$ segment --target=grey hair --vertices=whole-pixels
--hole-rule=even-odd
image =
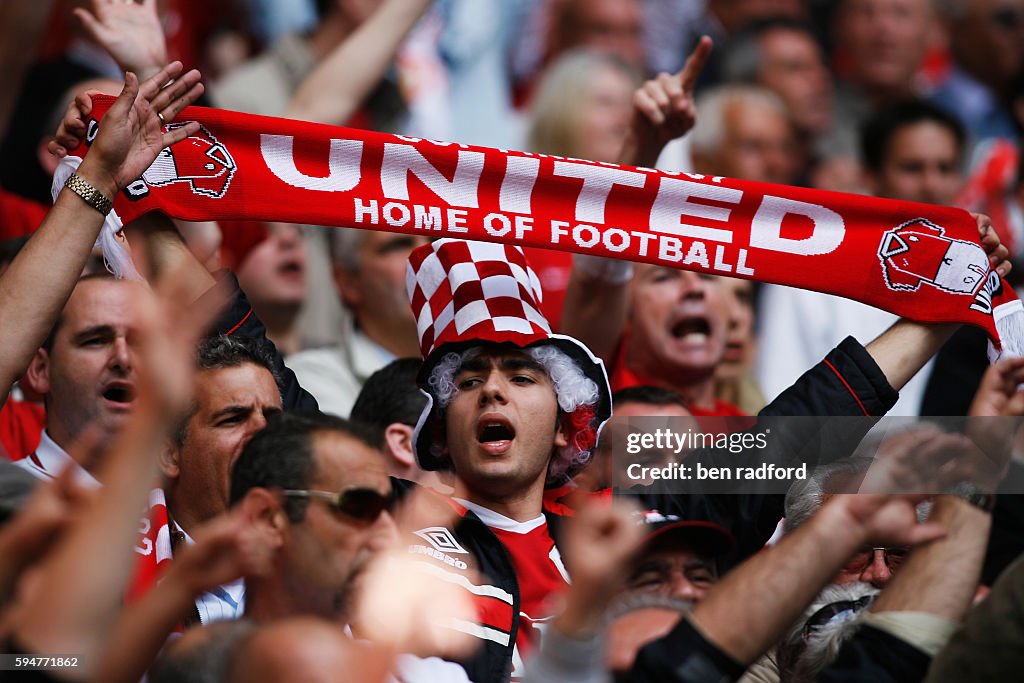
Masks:
[[[596,404],[600,398],[599,388],[596,382],[587,377],[579,367],[566,353],[551,345],[543,345],[522,349],[542,366],[553,383],[559,406],[565,413],[571,413],[582,406]],[[465,362],[474,358],[481,353],[481,347],[474,347],[459,353],[447,353],[434,367],[427,381],[428,386],[441,408],[446,408],[458,390],[454,378]]]
[[[568,415],[585,406],[597,406],[601,397],[599,385],[584,373],[577,363],[564,352],[549,343],[521,349],[543,367],[553,385],[559,408]],[[443,411],[459,391],[454,379],[464,363],[482,353],[482,347],[476,346],[458,353],[452,352],[444,355],[433,368],[427,380],[428,389],[436,401],[436,408]],[[569,443],[557,451],[549,466],[548,479],[555,479],[563,475],[574,466],[586,464],[591,457],[591,450],[580,447],[570,435]],[[434,455],[440,456],[440,446]]]
[[[843,644],[855,635],[859,629],[866,609],[859,611],[850,618],[826,624],[805,641],[803,634],[804,625],[814,614],[827,605],[843,601],[855,601],[866,596],[878,596],[880,589],[863,582],[827,585],[818,596],[804,611],[802,616],[791,628],[778,647],[777,652],[781,680],[793,683],[811,683],[817,680],[819,673],[834,660]]]
[[[450,352],[444,355],[436,364],[427,380],[427,385],[439,408],[447,408],[452,398],[457,391],[454,378],[473,348],[460,353]]]
[[[785,533],[791,533],[808,521],[822,505],[828,481],[834,476],[842,474],[860,474],[867,471],[874,460],[869,456],[858,455],[815,467],[806,479],[794,482],[786,494],[784,503]]]
[[[539,84],[531,109],[526,146],[532,152],[571,157],[579,156],[573,142],[586,104],[586,94],[598,71],[605,68],[623,73],[637,88],[641,83],[640,75],[629,65],[618,57],[598,51],[580,48],[565,53],[547,68]]]
[[[756,86],[743,84],[739,85],[729,84],[711,89],[697,99],[697,121],[692,132],[691,144],[694,152],[703,153],[713,153],[719,149],[726,135],[725,116],[728,109],[736,103],[762,109],[768,109],[776,112],[788,120],[788,112],[781,98],[770,90]]]
[[[358,273],[360,269],[359,252],[369,233],[364,230],[353,228],[324,228],[327,232],[332,264],[348,273]]]

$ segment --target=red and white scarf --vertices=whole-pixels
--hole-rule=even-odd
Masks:
[[[128,601],[133,602],[141,598],[157,583],[160,576],[172,560],[171,530],[164,492],[161,488],[153,488],[149,496],[149,511],[140,521],[139,535],[135,549],[137,554],[136,571],[126,595]]]
[[[983,327],[1005,352],[1024,353],[1024,310],[1012,289],[991,269],[971,215],[959,209],[724,178],[663,171],[449,143],[192,106],[178,116],[178,121],[200,121],[200,132],[162,152],[152,166],[116,198],[115,207],[124,223],[154,209],[184,220],[251,219],[327,225],[505,243],[611,257],[811,289],[854,299],[921,322],[967,322]],[[86,139],[71,159],[83,157],[112,98],[96,97]]]

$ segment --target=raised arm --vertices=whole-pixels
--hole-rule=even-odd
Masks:
[[[820,591],[868,540],[894,545],[915,545],[941,537],[945,530],[937,523],[917,524],[914,506],[921,497],[858,494],[835,496],[806,524],[775,546],[766,549],[735,569],[711,590],[690,616],[692,623],[706,638],[737,663],[747,667],[783,636],[786,630]],[[736,619],[737,614],[747,615],[744,619]]]
[[[402,41],[431,4],[432,0],[385,0],[373,15],[327,56],[303,81],[293,96],[284,115],[293,118],[342,126],[356,111],[385,75]]]
[[[102,461],[97,477],[105,484],[102,493],[79,513],[52,553],[38,567],[37,581],[24,593],[13,618],[13,638],[20,648],[35,653],[73,652],[82,654],[85,664],[74,676],[87,680],[102,680],[95,676],[101,650],[114,627],[128,581],[135,566],[133,546],[138,535],[138,512],[144,509],[149,491],[158,476],[158,452],[163,448],[170,424],[191,402],[195,343],[216,311],[205,306],[196,306],[181,296],[172,275],[156,289],[168,296],[153,295],[148,289],[136,287],[130,304],[139,323],[137,333],[130,342],[138,390],[132,413],[113,446]]]
[[[608,605],[623,587],[630,562],[644,542],[644,530],[637,524],[635,508],[618,501],[609,506],[592,502],[574,506],[578,513],[567,521],[562,543],[563,557],[572,572],[572,582],[565,597],[565,607],[554,619],[544,636],[539,653],[527,662],[523,683],[540,683],[548,681],[561,681],[565,683],[589,683],[606,680],[600,635]]]
[[[271,553],[256,529],[236,509],[212,520],[200,527],[195,538],[195,544],[186,546],[177,554],[167,573],[143,599],[123,610],[102,650],[95,679],[110,683],[134,683],[144,678],[146,671],[183,617],[194,605],[194,600],[203,593],[243,576],[264,573],[269,565]]]
[[[75,7],[73,12],[90,36],[111,55],[123,71],[132,71],[142,79],[147,79],[161,70],[167,62],[166,42],[158,13],[156,0],[145,0],[128,2],[104,0],[90,0],[92,11],[84,7]]]
[[[634,269],[631,262],[575,253],[565,297],[562,317],[559,331],[580,340],[610,368],[615,359],[615,354],[628,318],[629,291]]]
[[[64,188],[43,223],[0,278],[0,369],[0,386],[8,387],[20,376],[56,321],[83,269],[104,221],[103,214],[70,189]],[[183,71],[181,64],[174,62],[140,85],[134,74],[127,74],[124,90],[110,110],[90,151],[76,175],[111,201],[125,185],[142,175],[161,149],[194,133],[199,124],[191,123],[163,134],[156,112],[161,112],[167,121],[202,93],[199,72],[191,71],[165,87],[160,86]]]
[[[627,165],[654,167],[663,148],[669,141],[683,136],[692,129],[696,121],[696,110],[694,100],[694,90],[701,71],[712,50],[712,39],[703,35],[679,73],[673,74],[661,73],[654,79],[649,80],[634,93],[634,114],[628,135],[619,157],[619,163]]]
[[[980,681],[1011,680],[1019,676],[1019,670],[1009,669],[1021,663],[1020,653],[1024,651],[1024,634],[1018,626],[1024,619],[1024,556],[1021,556],[1000,575],[988,597],[968,613],[963,627],[953,635],[948,643],[936,656],[929,669],[925,680],[929,683],[956,683],[969,680]]]
[[[211,293],[219,296],[218,280],[201,264],[177,231],[173,222],[163,214],[152,213],[133,223],[130,231],[145,235],[147,248],[148,264],[156,275],[172,271],[178,280],[183,293],[192,301],[202,301]],[[282,355],[267,337],[265,328],[238,284],[237,279],[227,270],[218,275],[230,291],[228,304],[209,331],[211,335],[220,334],[253,340],[266,349],[273,359],[284,409],[316,411],[318,406],[314,397],[301,387],[294,373],[285,365]]]
[[[626,261],[575,254],[564,304],[561,331],[582,341],[599,357],[611,364],[626,323],[629,303],[629,285],[633,272],[632,264]],[[653,167],[663,147],[672,140],[686,134],[697,120],[693,94],[696,82],[712,48],[711,38],[704,36],[687,60],[682,70],[673,75],[663,73],[648,81],[635,91],[633,119],[618,160],[620,164]]]
[[[941,524],[947,531],[946,536],[915,549],[872,606],[870,612],[877,613],[909,611],[927,613],[954,623],[962,620],[969,608],[979,582],[991,521],[989,512],[955,496],[943,495],[936,499],[928,520]]]

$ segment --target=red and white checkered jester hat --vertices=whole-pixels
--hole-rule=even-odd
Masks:
[[[428,397],[428,402],[419,419],[414,436],[415,450],[420,466],[427,470],[445,469],[449,464],[438,456],[438,429],[431,419],[435,397],[427,389],[427,382],[438,361],[450,352],[458,353],[482,343],[506,343],[522,348],[545,344],[554,345],[570,357],[585,375],[597,384],[600,398],[593,410],[593,442],[611,414],[611,393],[603,362],[578,340],[553,333],[541,310],[542,292],[538,278],[519,247],[490,243],[443,239],[415,249],[410,255],[406,278],[407,290],[416,321],[423,363],[417,377],[418,384]]]

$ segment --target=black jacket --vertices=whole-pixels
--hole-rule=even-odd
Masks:
[[[278,387],[281,394],[283,409],[291,411],[319,411],[318,405],[314,397],[300,386],[295,375],[285,364],[275,345],[266,336],[266,328],[256,315],[244,292],[240,288],[236,277],[228,271],[223,271],[219,276],[227,279],[232,289],[231,297],[226,308],[219,317],[209,335],[211,336],[220,334],[252,340],[269,353],[272,358]],[[212,291],[205,296],[220,295]]]
[[[702,449],[687,455],[685,462],[693,467],[698,462],[711,467],[756,466],[766,461],[781,465],[803,462],[830,462],[849,455],[876,421],[894,405],[898,396],[867,351],[853,337],[848,337],[760,412],[752,431],[764,430],[766,423],[772,431],[769,450],[752,449],[739,453],[718,449]],[[639,496],[642,506],[685,519],[715,522],[732,532],[737,542],[736,551],[719,561],[720,569],[726,571],[759,550],[772,535],[784,511],[784,493],[729,493],[737,482],[720,482],[716,485],[706,482],[691,482],[692,492],[679,494],[686,485],[676,481],[668,485],[659,482],[653,485],[634,487],[623,492]],[[800,420],[786,420],[793,417],[808,417]],[[743,490],[750,491],[752,487],[748,482]]]

